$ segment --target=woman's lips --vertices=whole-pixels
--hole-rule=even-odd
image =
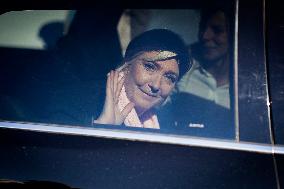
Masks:
[[[203,48],[208,49],[214,49],[218,48],[218,45],[216,43],[210,42],[205,43],[207,42],[203,43],[202,47],[203,45]]]
[[[147,92],[139,88],[140,90],[143,94],[149,96],[147,97],[156,98],[158,97],[158,95],[150,93]]]
[[[204,45],[204,48],[209,49],[217,49],[219,47],[215,45]]]

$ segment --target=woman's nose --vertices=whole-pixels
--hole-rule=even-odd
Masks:
[[[205,28],[205,29],[202,35],[202,39],[205,40],[211,40],[213,38],[214,34],[213,30],[209,27]]]
[[[159,88],[158,88],[155,86],[149,85],[151,92],[152,93],[158,93],[159,92]]]
[[[153,76],[152,82],[149,83],[149,87],[152,93],[158,93],[160,90],[162,76],[159,74],[157,74],[154,78]]]

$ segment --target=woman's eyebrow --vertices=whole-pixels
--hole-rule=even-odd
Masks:
[[[173,71],[167,71],[166,74],[176,75],[174,76],[178,77],[178,73],[177,73]]]
[[[162,60],[154,60],[150,58],[142,58],[143,61],[151,62],[152,63],[156,65],[154,66],[156,66],[160,69],[162,66],[158,63],[156,62],[160,61],[164,61]],[[176,76],[177,77],[178,77],[178,73],[177,73],[173,71],[170,70],[165,73],[167,74],[171,74]]]
[[[153,58],[142,58],[142,60],[150,62],[156,62],[157,60]]]
[[[156,65],[159,69],[161,66],[156,62],[160,60],[155,60],[148,58],[142,58],[143,61],[150,62],[154,64],[155,64],[155,67]]]
[[[150,61],[163,61],[170,60],[174,59],[177,60],[177,56],[171,56],[173,57],[159,58],[145,58],[145,60]]]

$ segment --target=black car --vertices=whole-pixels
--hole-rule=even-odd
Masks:
[[[71,3],[63,6],[65,10],[38,10],[4,11],[0,16],[0,48],[1,58],[0,81],[1,85],[0,102],[0,141],[2,152],[0,156],[0,186],[22,186],[33,187],[43,186],[63,188],[146,188],[270,188],[279,189],[284,186],[284,131],[283,127],[284,71],[282,52],[283,32],[283,19],[282,6],[279,2],[266,0],[260,1],[248,1],[240,0],[224,2],[215,1],[181,1],[175,2],[159,1],[139,4],[125,3],[114,3],[115,7],[102,3],[94,4],[92,8],[82,9],[86,5],[80,6]],[[103,107],[107,73],[121,64],[127,43],[138,34],[154,28],[167,28],[179,33],[191,49],[190,54],[194,59],[194,50],[199,48],[197,42],[200,34],[202,10],[223,7],[231,17],[227,21],[230,26],[230,58],[228,93],[229,108],[216,104],[199,96],[190,95],[182,91],[172,98],[173,105],[165,105],[160,114],[160,129],[155,129],[99,124],[94,123]]]

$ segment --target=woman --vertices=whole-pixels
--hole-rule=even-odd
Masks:
[[[120,125],[123,123],[127,126],[150,128],[160,129],[158,119],[155,113],[155,109],[164,102],[171,92],[180,76],[188,70],[189,64],[187,49],[182,39],[177,34],[165,29],[155,29],[143,33],[132,40],[125,51],[124,64],[116,70],[112,71],[108,74],[106,92],[106,97],[104,107],[102,112],[98,119],[93,122],[95,123]]]

